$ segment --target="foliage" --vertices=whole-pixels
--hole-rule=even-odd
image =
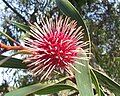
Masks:
[[[62,90],[68,89],[73,91],[69,92],[71,91],[66,91],[69,95],[73,96],[73,94],[78,94],[78,90],[82,96],[93,96],[93,94],[91,86],[91,78],[95,88],[95,89],[98,94],[98,96],[105,96],[105,92],[104,88],[106,88],[116,95],[114,96],[119,96],[120,92],[119,93],[120,88],[119,84],[118,84],[112,80],[113,79],[119,83],[120,83],[120,79],[119,81],[120,75],[120,68],[118,67],[120,64],[120,59],[119,61],[120,53],[120,41],[119,39],[120,35],[119,31],[120,29],[119,4],[117,1],[111,2],[107,0],[98,1],[94,0],[56,0],[58,8],[57,6],[56,8],[55,2],[51,0],[42,0],[42,3],[37,0],[18,0],[14,1],[8,0],[9,1],[1,0],[7,5],[5,13],[9,11],[12,13],[8,17],[5,16],[3,25],[4,29],[3,31],[8,35],[17,41],[19,41],[19,37],[22,36],[21,33],[24,32],[24,33],[29,30],[29,27],[25,25],[29,25],[29,21],[31,23],[35,22],[39,22],[40,18],[45,16],[50,17],[54,15],[58,15],[59,8],[64,14],[65,14],[78,21],[78,24],[83,26],[85,30],[86,38],[84,38],[90,41],[91,38],[91,43],[90,48],[92,44],[92,50],[93,56],[90,63],[92,67],[89,67],[89,62],[80,61],[78,62],[83,62],[86,66],[85,68],[79,67],[79,69],[78,68],[79,65],[76,65],[75,67],[83,73],[80,74],[76,72],[76,79],[71,82],[71,80],[67,80],[65,79],[63,80],[64,84],[60,82],[61,81],[55,82],[51,87],[51,82],[47,82],[50,84],[48,85],[41,84],[39,85],[45,86],[41,90],[41,86],[36,86],[40,83],[38,83],[39,79],[36,79],[32,78],[31,83],[35,84],[33,85],[32,85],[18,89],[15,91],[6,94],[6,96],[10,96],[17,93],[20,92],[20,96],[23,91],[26,92],[24,95],[28,94],[29,92],[23,90],[27,88],[29,89],[27,90],[32,90],[32,88],[36,88],[36,89],[32,91],[35,91],[30,93],[40,94],[44,94],[53,93],[53,90],[49,90],[49,88],[53,88],[55,91],[55,93],[60,93],[57,91],[65,92]],[[0,60],[2,60],[0,65],[1,67],[18,68],[25,68],[27,67],[23,64],[22,64],[20,60],[7,57],[7,59],[2,59],[6,57],[0,55]],[[16,45],[14,43],[9,40],[5,39],[4,40],[4,36],[1,36],[0,38],[4,43],[12,45]],[[12,22],[8,20],[14,20],[18,22]],[[1,53],[6,51],[2,49],[1,49]],[[11,6],[12,4],[16,4],[15,7]],[[88,30],[84,22],[85,21],[88,27]],[[83,86],[87,84],[89,85],[89,87]],[[19,62],[19,65],[16,65],[16,62]],[[110,77],[109,77],[104,73],[106,72]],[[86,93],[86,91],[88,91],[91,93]],[[24,81],[26,82],[30,81],[28,80],[30,79],[26,79],[29,81]],[[84,82],[80,82],[84,80],[86,81]],[[76,83],[74,82],[77,82],[77,87],[76,87]],[[79,78],[82,76],[84,78]],[[8,10],[9,8],[12,10]],[[71,87],[74,85],[75,87]],[[16,25],[17,27],[13,26]],[[16,35],[12,34],[15,33]],[[91,68],[94,67],[95,69]],[[87,75],[84,74],[87,73]],[[110,79],[111,76],[112,79]],[[95,2],[92,1],[97,1]],[[39,90],[38,87],[40,88]],[[55,88],[57,87],[58,89]]]

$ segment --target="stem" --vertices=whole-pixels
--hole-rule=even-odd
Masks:
[[[0,48],[2,48],[6,50],[24,50],[27,49],[22,46],[9,46],[2,43],[0,43]]]

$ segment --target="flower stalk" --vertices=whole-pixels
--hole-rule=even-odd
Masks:
[[[24,50],[26,49],[22,46],[12,46],[8,45],[10,46],[4,44],[0,42],[0,48],[2,48],[8,51],[11,50]]]

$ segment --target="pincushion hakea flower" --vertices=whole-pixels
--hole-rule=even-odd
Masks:
[[[31,36],[33,37],[31,38],[27,38],[25,41],[26,46],[30,51],[31,49],[32,54],[26,58],[27,59],[23,61],[28,63],[28,69],[34,73],[34,75],[39,75],[44,72],[44,74],[41,78],[41,80],[47,78],[53,70],[57,70],[63,73],[65,71],[71,75],[73,75],[73,74],[70,69],[70,67],[71,67],[77,71],[73,64],[76,63],[77,63],[81,64],[75,60],[78,59],[84,59],[86,58],[78,57],[77,56],[78,52],[83,52],[82,49],[84,47],[89,43],[81,40],[83,37],[83,30],[81,26],[77,28],[77,22],[74,20],[72,21],[71,22],[69,17],[66,17],[64,20],[62,16],[58,18],[55,19],[57,20],[49,19],[49,21],[46,17],[46,19],[41,21],[41,27],[37,24],[31,25],[30,37]]]

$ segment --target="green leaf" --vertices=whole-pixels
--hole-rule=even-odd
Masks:
[[[58,7],[61,9],[62,12],[66,15],[77,21],[78,24],[78,26],[82,26],[84,30],[85,33],[85,41],[90,41],[90,36],[89,35],[88,29],[83,20],[77,9],[68,0],[56,0],[56,3]],[[92,46],[90,45],[90,46]],[[91,47],[90,48],[91,48]]]
[[[64,84],[57,84],[50,86],[40,90],[40,91],[34,93],[41,95],[49,94],[52,93],[56,93],[60,91],[69,89],[72,90],[77,90],[77,89],[70,85]]]
[[[76,61],[86,66],[81,66],[80,64],[76,63],[75,66],[77,70],[81,72],[82,73],[80,73],[76,71],[75,72],[75,76],[78,88],[80,96],[94,96],[92,86],[92,82],[90,73],[89,64],[89,60],[78,60]],[[87,56],[84,54],[82,54],[78,56],[82,57],[80,56],[85,57]]]
[[[63,81],[68,79],[70,77],[65,77],[61,79],[60,80],[55,82],[56,83],[47,83],[47,82],[43,84],[41,83],[39,83],[25,87],[18,89],[12,91],[4,95],[7,96],[25,96],[33,93],[38,94],[45,94],[57,92],[61,90],[70,89],[75,90],[77,89],[69,85],[62,84],[58,84],[58,83],[63,82]]]
[[[30,30],[30,27],[24,24],[13,21],[12,22],[13,24],[19,28],[27,32],[31,31]]]
[[[0,64],[1,62],[0,67],[14,68],[26,69],[26,65],[22,63],[22,60],[14,58],[13,58],[6,56],[0,55]]]
[[[16,41],[9,36],[4,32],[0,31],[0,33],[1,33],[5,36],[10,40],[11,40],[11,41],[16,43]]]
[[[89,61],[83,61],[79,60],[78,62],[83,63],[85,66],[84,67],[79,64],[75,64],[76,69],[81,72],[82,73],[80,73],[76,71],[75,72],[75,76],[79,91],[80,95],[81,96],[94,96],[93,94],[92,87],[92,83],[90,74],[90,70],[88,66],[89,66]],[[75,7],[67,0],[56,0],[57,5],[61,10],[64,14],[65,12],[65,14],[78,22],[78,25],[83,27],[85,34],[86,37],[85,38],[86,41],[90,41],[90,38],[88,30],[81,16]],[[88,47],[91,48],[91,45]]]
[[[97,77],[100,84],[101,85],[107,88],[112,92],[116,95],[114,96],[120,96],[120,85],[114,81],[109,77],[105,74],[94,69],[92,69],[94,72],[96,76]]]
[[[102,89],[100,89],[101,95],[102,96],[106,96]]]
[[[120,57],[114,57],[114,61],[116,61],[120,62]]]
[[[97,78],[92,69],[91,71],[90,69],[92,81],[96,88],[96,93],[97,91],[98,96],[101,96],[101,93],[99,83]]]
[[[102,73],[92,68],[91,70],[93,70],[93,71],[98,79],[98,81],[101,83],[99,84],[106,87],[110,90],[112,90],[110,91],[116,94],[116,96],[119,96],[120,92],[119,89],[120,91],[120,85],[111,79],[109,79],[111,78]],[[27,68],[25,64],[22,64],[22,60],[17,59],[13,58],[10,59],[6,61],[6,62],[1,65],[0,66],[1,67],[13,68],[17,68],[26,69]],[[0,59],[1,60],[5,58],[6,58],[6,56],[2,56],[1,54]],[[78,65],[78,69],[80,67],[82,67]],[[82,83],[85,79],[86,79],[87,78],[83,79]],[[84,77],[86,77],[85,75]]]

